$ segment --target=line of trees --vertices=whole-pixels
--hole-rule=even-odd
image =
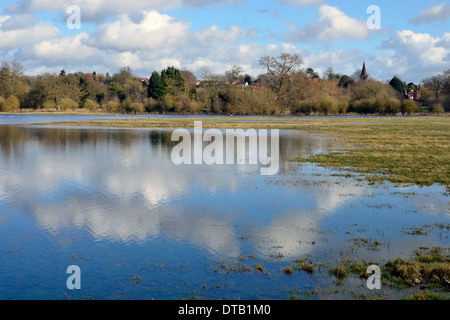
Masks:
[[[169,67],[159,72],[154,71],[147,80],[133,76],[131,68],[124,68],[114,75],[80,72],[68,74],[63,70],[58,74],[44,74],[32,77],[25,75],[23,66],[15,61],[2,63],[0,70],[0,112],[16,112],[22,110],[77,111],[81,109],[93,112],[130,113],[230,114],[241,115],[259,114],[263,115],[336,114],[345,114],[349,113],[391,115],[400,114],[412,114],[422,111],[429,111],[439,113],[450,111],[450,70],[423,80],[421,86],[411,83],[407,84],[395,75],[390,82],[382,82],[372,79],[360,80],[361,69],[351,75],[337,74],[330,68],[321,76],[311,68],[303,69],[303,58],[296,54],[284,53],[277,57],[267,56],[259,58],[259,63],[267,71],[254,79],[250,74],[245,74],[240,66],[234,66],[223,74],[212,73],[207,68],[203,69],[201,81],[190,71]],[[416,100],[405,99],[405,93],[411,91],[416,92],[420,90],[420,98]]]

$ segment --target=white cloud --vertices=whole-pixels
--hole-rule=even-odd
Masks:
[[[90,45],[104,49],[111,49],[119,51],[153,50],[167,48],[173,48],[184,45],[191,24],[179,21],[167,15],[153,11],[149,12],[144,12],[142,20],[138,22],[132,21],[128,15],[122,15],[114,22],[102,24],[95,28],[90,38]]]
[[[291,28],[292,32],[286,36],[286,39],[293,42],[302,42],[310,40],[313,40],[321,42],[331,42],[343,39],[367,39],[370,35],[369,29],[367,27],[365,22],[350,17],[336,7],[326,5],[322,5],[319,7],[320,15],[319,19],[304,26],[298,26],[292,23],[288,26]]]
[[[153,0],[149,1],[135,0],[129,0],[125,1],[119,0],[62,0],[58,1],[50,0],[24,0],[10,5],[4,10],[9,13],[28,13],[48,11],[56,11],[65,17],[67,8],[72,5],[77,5],[81,8],[82,21],[95,22],[101,21],[108,17],[124,14],[138,13],[142,10],[166,10],[185,7],[202,7],[206,5],[235,4],[243,4],[238,0]]]
[[[25,24],[23,23],[24,19],[20,16],[0,16],[0,50],[14,50],[18,48],[31,45],[47,39],[53,39],[60,36],[60,32],[55,27],[48,23],[36,21],[31,21],[31,23]]]
[[[115,73],[123,66],[130,66],[137,75],[148,76],[154,70],[160,70],[172,65],[179,68],[186,67],[197,73],[205,64],[214,72],[225,72],[231,65],[239,64],[250,68],[246,72],[252,72],[258,57],[255,56],[263,46],[250,44],[246,45],[246,50],[242,50],[240,39],[252,36],[255,31],[232,26],[225,28],[220,28],[214,25],[203,29],[191,30],[191,23],[154,11],[146,11],[137,16],[122,15],[112,22],[99,23],[90,34],[83,32],[73,35],[64,35],[49,23],[37,20],[32,24],[21,23],[25,20],[21,15],[13,16],[0,16],[1,59],[18,60],[25,65],[27,74],[34,75],[46,72],[59,72],[63,67],[67,72],[92,71],[94,67],[97,71]]]
[[[403,30],[398,32],[382,44],[382,48],[393,50],[388,58],[394,61],[391,69],[394,74],[404,75],[405,78],[414,79],[417,83],[427,76],[426,75],[438,73],[450,68],[450,48],[449,44],[450,34],[446,33],[441,37],[434,37],[426,33],[415,33],[410,30]],[[403,70],[403,73],[398,73],[398,70]]]
[[[305,61],[305,66],[314,68],[313,69],[320,74],[326,71],[327,67],[332,67],[335,73],[339,73],[344,74],[351,75],[356,69],[361,67],[364,59],[363,53],[358,50],[351,49],[349,50],[334,50],[326,51],[322,50],[317,52],[307,51],[303,51],[302,55]]]
[[[430,23],[438,21],[443,21],[449,18],[450,18],[450,3],[444,3],[446,2],[439,4],[422,10],[418,16],[409,20],[409,21],[415,25]]]

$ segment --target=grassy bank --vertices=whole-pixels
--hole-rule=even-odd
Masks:
[[[351,171],[367,174],[367,178],[373,182],[386,180],[396,183],[412,183],[420,185],[431,185],[435,183],[450,186],[450,117],[434,118],[358,118],[354,119],[334,117],[326,118],[233,118],[229,117],[213,118],[185,118],[181,117],[168,119],[123,119],[57,123],[58,125],[73,126],[100,126],[130,128],[193,128],[195,121],[203,121],[203,128],[281,129],[290,130],[300,130],[338,138],[341,145],[330,153],[317,155],[304,159],[297,158],[296,161],[317,163],[326,167]]]

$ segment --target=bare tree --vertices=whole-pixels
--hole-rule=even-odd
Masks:
[[[448,85],[448,81],[449,75],[445,73],[441,74],[439,74],[429,78],[427,78],[422,81],[425,87],[427,87],[434,93],[437,100],[439,100],[440,96],[440,95],[445,93],[446,86]]]
[[[445,82],[444,93],[446,94],[450,94],[450,69],[449,69],[444,72]]]
[[[278,100],[284,100],[291,96],[293,92],[291,84],[292,76],[298,71],[300,67],[303,63],[303,59],[299,54],[283,53],[277,57],[266,56],[259,59],[259,64],[267,69],[268,77],[268,83],[273,90],[276,94]]]
[[[228,84],[234,84],[236,81],[241,79],[242,77],[242,73],[243,69],[241,66],[233,65],[230,70],[226,71],[225,74],[225,78]]]

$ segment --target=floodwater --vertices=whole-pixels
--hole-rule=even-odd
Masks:
[[[328,150],[339,141],[296,131],[280,131],[280,171],[274,176],[260,175],[260,165],[175,165],[170,156],[176,143],[171,141],[172,130],[47,127],[29,124],[49,121],[49,117],[27,116],[25,120],[12,121],[0,116],[0,299],[288,299],[291,295],[314,291],[308,298],[325,298],[336,286],[333,278],[325,271],[313,275],[297,271],[290,275],[282,272],[284,267],[293,265],[293,260],[309,257],[314,261],[332,264],[348,257],[381,263],[399,257],[409,258],[419,247],[449,246],[448,229],[437,226],[450,223],[449,198],[444,187],[395,186],[389,183],[371,185],[362,176],[325,169],[312,164],[297,163],[290,159]],[[79,265],[81,272],[81,290],[69,290],[66,283],[69,276],[66,271],[70,265]],[[350,298],[353,288],[367,294],[364,280],[353,279],[340,290],[339,297]],[[81,121],[79,116],[54,117],[52,121]],[[424,234],[413,234],[414,228],[424,228]]]

